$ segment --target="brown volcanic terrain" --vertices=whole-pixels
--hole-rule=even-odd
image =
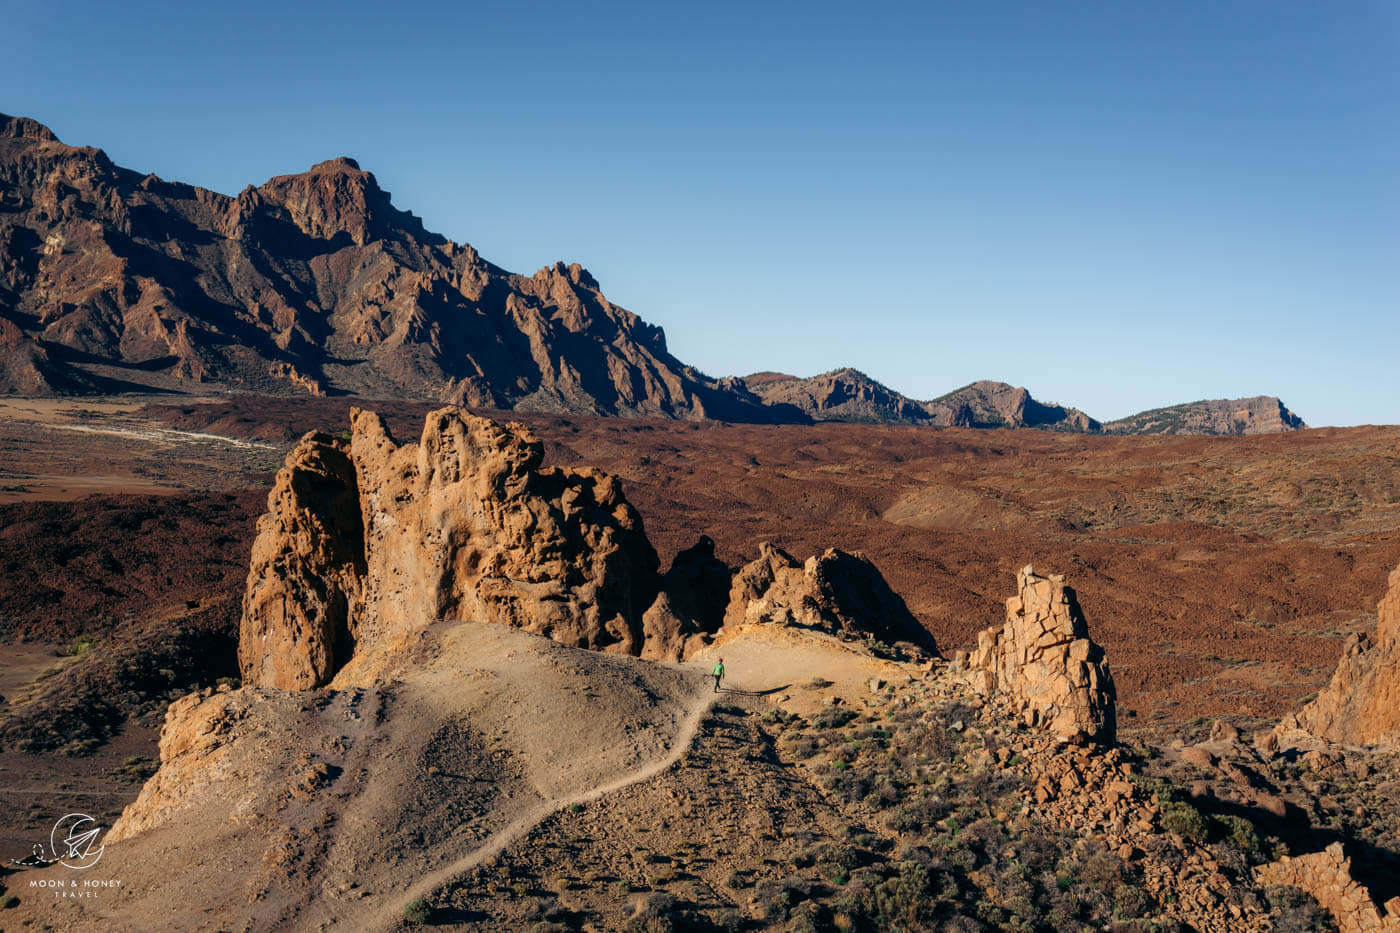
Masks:
[[[840,424],[778,427],[513,413],[544,439],[547,464],[591,464],[620,477],[665,565],[703,532],[732,567],[752,557],[764,539],[802,556],[834,545],[867,553],[946,652],[969,647],[977,631],[1002,618],[1008,579],[1025,563],[1068,574],[1111,662],[1119,698],[1119,734],[1128,741],[1203,738],[1212,717],[1249,727],[1270,724],[1328,681],[1347,635],[1376,626],[1371,608],[1400,556],[1400,428],[1329,429],[1246,438],[1140,437]],[[154,766],[154,730],[168,701],[236,672],[233,641],[252,529],[279,459],[306,429],[343,430],[350,400],[241,397],[171,404],[31,407],[3,422],[11,456],[4,465],[12,503],[0,506],[7,623],[0,770],[9,816],[0,827],[0,844],[17,855],[46,833],[56,805],[92,813],[108,824]],[[417,433],[429,403],[379,404],[400,439]],[[72,500],[74,480],[57,463],[103,475],[111,493]],[[146,494],[121,494],[125,481]]]
[[[1397,428],[1332,429],[1254,438],[1132,438],[833,424],[771,427],[576,418],[516,413],[544,439],[550,464],[586,462],[621,477],[666,567],[676,553],[707,533],[731,567],[753,558],[762,539],[804,556],[834,545],[866,552],[946,650],[968,644],[977,630],[999,617],[1005,578],[1026,562],[1070,574],[1087,605],[1094,606],[1095,629],[1112,657],[1123,705],[1142,714],[1122,723],[1128,731],[1145,722],[1183,724],[1205,715],[1275,717],[1327,680],[1346,634],[1369,627],[1368,609],[1400,555],[1400,483]],[[224,431],[288,442],[310,428],[341,430],[349,401],[236,398],[212,404],[152,405],[141,414],[156,427],[194,433]],[[72,441],[35,427],[23,456],[51,463]],[[428,405],[384,405],[397,435],[412,438]],[[40,555],[18,534],[6,541],[14,580]],[[249,514],[242,510],[227,528],[229,554],[251,545]],[[123,560],[128,546],[116,537],[83,561]],[[179,473],[179,449],[166,451],[166,470]],[[56,638],[72,638],[73,626],[50,623]],[[40,625],[38,612],[14,617],[23,625]]]

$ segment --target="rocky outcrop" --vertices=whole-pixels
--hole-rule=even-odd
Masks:
[[[1274,751],[1281,747],[1305,747],[1322,741],[1353,745],[1400,745],[1400,566],[1389,574],[1387,592],[1378,605],[1377,637],[1374,641],[1363,633],[1352,634],[1343,650],[1343,655],[1329,684],[1299,712],[1285,717],[1272,732],[1261,737],[1261,750]]]
[[[1324,851],[1293,857],[1284,857],[1278,861],[1258,867],[1255,871],[1255,881],[1261,886],[1279,884],[1292,886],[1308,893],[1333,917],[1341,933],[1400,933],[1400,897],[1393,898],[1382,907],[1378,907],[1368,891],[1353,878],[1349,859],[1341,842],[1330,844]]]
[[[638,516],[614,478],[593,469],[543,468],[543,444],[521,425],[503,426],[452,407],[429,413],[419,443],[397,444],[379,414],[353,409],[349,442],[311,434],[293,451],[278,478],[255,543],[240,635],[240,663],[246,683],[295,689],[324,684],[341,668],[441,618],[504,623],[578,647],[637,654],[642,648],[642,615],[658,591],[657,559]]]
[[[845,368],[806,378],[800,378],[786,374],[767,372],[750,375],[743,379],[745,386],[770,406],[790,406],[816,421],[927,424],[933,423],[933,418],[921,405],[854,369]]]
[[[268,510],[260,519],[251,557],[240,626],[239,658],[243,679],[248,683],[302,690],[324,685],[351,656],[363,611],[361,590],[366,568],[358,486],[348,441],[317,432],[306,435],[288,456],[268,498]]]
[[[722,625],[732,577],[731,569],[715,557],[715,543],[704,534],[695,545],[678,553],[661,582],[661,592],[643,617],[643,659],[677,661],[694,653],[707,644]]]
[[[981,631],[975,651],[959,653],[953,664],[982,695],[999,697],[1029,726],[1043,728],[1065,741],[1093,741],[1112,745],[1116,738],[1116,691],[1102,648],[1088,638],[1087,625],[1072,588],[1065,586],[1063,575],[1038,576],[1029,565],[1017,574],[1017,594],[1007,599],[1005,624]]]
[[[1260,396],[1252,398],[1196,401],[1147,411],[1107,423],[1102,427],[1106,433],[1131,434],[1251,435],[1280,433],[1304,429],[1308,426],[1275,396]]]
[[[262,696],[257,690],[215,691],[207,688],[201,692],[188,694],[172,703],[167,709],[159,740],[160,768],[144,785],[137,800],[127,807],[105,837],[107,843],[119,842],[164,824],[182,807],[191,790],[217,781],[229,775],[232,764],[227,760],[230,742],[238,730],[238,725]]]
[[[862,554],[830,549],[801,563],[779,548],[765,542],[761,544],[759,557],[740,570],[734,577],[724,618],[724,630],[732,631],[747,625],[780,624],[812,628],[852,637],[870,635],[888,644],[905,642],[933,655],[938,651],[933,638],[910,613],[902,598],[892,591],[876,567]]]
[[[1069,432],[1096,432],[1101,424],[1083,412],[1052,403],[1043,403],[1033,398],[1027,389],[984,379],[928,402],[921,403],[936,425],[984,428],[1019,428],[1030,427]]]

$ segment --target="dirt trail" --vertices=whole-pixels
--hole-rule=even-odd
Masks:
[[[400,893],[401,902],[382,905],[370,922],[366,923],[363,918],[356,918],[351,925],[355,928],[392,929],[397,928],[403,904],[427,895],[501,852],[527,834],[552,814],[572,805],[589,803],[607,795],[653,778],[680,761],[689,750],[706,715],[721,694],[710,693],[700,695],[693,703],[667,754],[615,779],[577,794],[557,797],[545,801],[487,838],[481,846],[453,862],[430,873],[406,891]]]

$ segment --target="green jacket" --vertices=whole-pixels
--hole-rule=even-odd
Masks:
[[[712,671],[712,676],[722,677],[726,671],[722,662],[717,662]]]

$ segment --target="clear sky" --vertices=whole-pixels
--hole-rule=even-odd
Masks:
[[[118,164],[229,193],[337,155],[352,155],[428,227],[526,274],[556,259],[583,262],[614,301],[665,327],[674,354],[715,376],[773,369],[806,375],[850,364],[914,398],[930,398],[981,377],[1009,381],[1103,419],[1192,399],[1276,394],[1311,424],[1400,423],[1400,4],[1390,0],[1140,2],[778,3],[181,3],[0,0],[0,111],[36,117],[68,143],[103,147]]]

